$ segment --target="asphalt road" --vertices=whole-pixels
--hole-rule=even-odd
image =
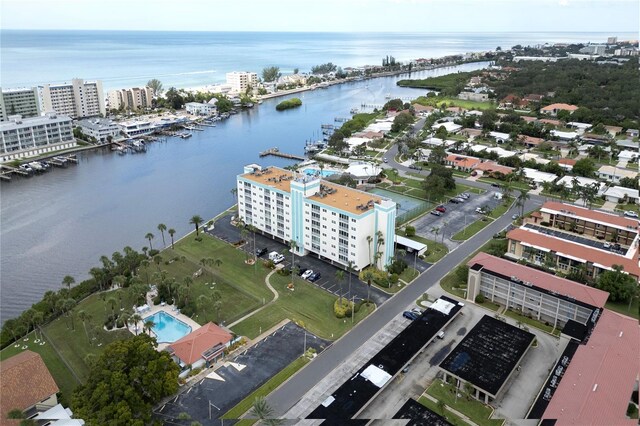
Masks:
[[[502,216],[451,252],[431,267],[412,283],[381,306],[346,335],[337,341],[320,355],[311,363],[279,388],[269,395],[268,400],[276,415],[282,416],[307,392],[318,382],[354,352],[408,305],[419,297],[465,259],[478,249],[495,234],[506,228],[512,221],[511,216],[519,210],[512,208]],[[395,145],[386,155],[390,166],[405,171],[410,170],[398,164],[393,159],[398,149]],[[542,204],[542,197],[532,196],[525,204],[525,211],[533,210]],[[460,180],[460,183],[488,190],[491,186],[484,183]]]

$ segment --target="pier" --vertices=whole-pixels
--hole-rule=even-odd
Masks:
[[[306,161],[305,157],[292,154],[291,154],[280,152],[278,148],[274,147],[260,153],[259,155],[260,157],[271,156],[269,155],[283,158],[296,160],[301,161]]]

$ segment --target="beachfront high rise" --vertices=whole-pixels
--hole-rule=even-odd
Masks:
[[[147,108],[152,108],[153,90],[149,87],[140,88],[136,87],[135,88],[123,89],[109,91],[107,95],[109,110],[118,110],[122,109],[127,110],[133,110]]]
[[[8,161],[21,158],[38,155],[58,150],[71,148],[77,146],[73,133],[72,119],[67,116],[59,115],[55,113],[48,113],[43,116],[24,118],[18,115],[10,116],[8,121],[0,123],[0,162]]]
[[[312,253],[331,262],[346,265],[351,261],[355,265],[354,269],[358,270],[375,263],[380,269],[392,261],[395,236],[396,203],[383,197],[326,181],[320,178],[275,167],[264,167],[252,164],[244,167],[244,173],[237,177],[238,214],[244,222],[254,226],[261,232],[289,244],[291,240],[296,242],[296,254],[302,256]]]
[[[31,88],[5,89],[0,89],[0,121],[7,121],[9,116],[14,115],[21,115],[23,118],[37,116],[40,114],[40,108],[37,88],[33,87]]]
[[[72,118],[78,118],[91,117],[100,115],[104,116],[106,112],[102,84],[101,80],[93,81],[85,81],[81,79],[73,79],[71,83],[55,84],[47,84],[39,88],[42,108],[45,112],[55,111],[59,114],[67,115]]]
[[[227,84],[231,86],[233,92],[240,93],[244,93],[250,85],[254,89],[258,83],[258,78],[257,73],[251,72],[242,72],[234,71],[226,74],[226,80]]]

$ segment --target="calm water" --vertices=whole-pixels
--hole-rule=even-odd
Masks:
[[[265,66],[278,65],[283,73],[291,73],[296,67],[305,73],[314,65],[330,61],[342,67],[381,63],[381,57],[392,54],[398,61],[422,57],[435,57],[523,44],[581,41],[605,42],[608,36],[616,35],[625,38],[638,38],[632,34],[586,33],[421,33],[328,33],[172,32],[64,31],[31,31],[1,30],[1,51],[0,82],[2,87],[15,87],[67,81],[74,77],[103,80],[104,90],[142,85],[152,78],[159,78],[168,87],[193,87],[224,81],[226,72],[237,70],[261,71]]]
[[[191,332],[192,330],[190,326],[181,321],[169,314],[163,311],[160,311],[151,316],[144,318],[144,322],[151,320],[154,324],[152,331],[156,334],[158,343],[172,343],[180,339]]]
[[[0,320],[14,317],[40,298],[45,291],[59,288],[63,276],[70,274],[79,281],[88,277],[87,271],[98,263],[98,259],[128,245],[137,249],[149,244],[143,237],[148,232],[155,234],[154,248],[163,245],[156,225],[162,222],[182,235],[191,230],[188,220],[194,213],[209,219],[235,203],[230,191],[243,165],[253,162],[285,166],[291,162],[281,159],[259,159],[258,152],[277,145],[284,152],[302,154],[305,140],[320,138],[320,124],[333,122],[334,117],[347,117],[350,109],[364,103],[383,104],[387,93],[401,97],[416,97],[422,91],[395,87],[397,76],[336,86],[300,94],[304,104],[300,108],[276,113],[274,106],[282,99],[274,99],[184,140],[175,138],[151,145],[146,154],[119,156],[106,151],[80,154],[80,165],[52,171],[44,175],[0,184],[1,215],[0,220]],[[189,86],[207,83],[231,69],[257,69],[277,57],[282,70],[329,61],[342,65],[378,62],[382,54],[393,53],[398,58],[428,56],[493,48],[528,41],[573,40],[581,35],[548,34],[544,35],[392,35],[332,34],[267,34],[257,35],[218,33],[85,33],[81,38],[68,33],[2,31],[2,86],[6,87],[62,80],[74,76],[105,79],[105,86],[116,84],[120,87],[143,83],[150,77],[160,77],[166,84]],[[416,78],[478,68],[480,64],[470,64],[460,67],[413,74]],[[581,40],[600,40],[605,35],[582,35]],[[218,71],[209,75],[183,73],[213,69]],[[215,48],[226,41],[224,49]]]

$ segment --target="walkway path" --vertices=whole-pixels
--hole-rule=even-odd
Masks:
[[[241,322],[248,318],[264,309],[276,301],[279,297],[279,293],[271,286],[270,281],[271,276],[279,270],[274,268],[265,278],[265,283],[266,285],[274,295],[274,298],[269,302],[265,304],[261,307],[251,312],[239,319],[228,325],[227,328],[231,328]]]

